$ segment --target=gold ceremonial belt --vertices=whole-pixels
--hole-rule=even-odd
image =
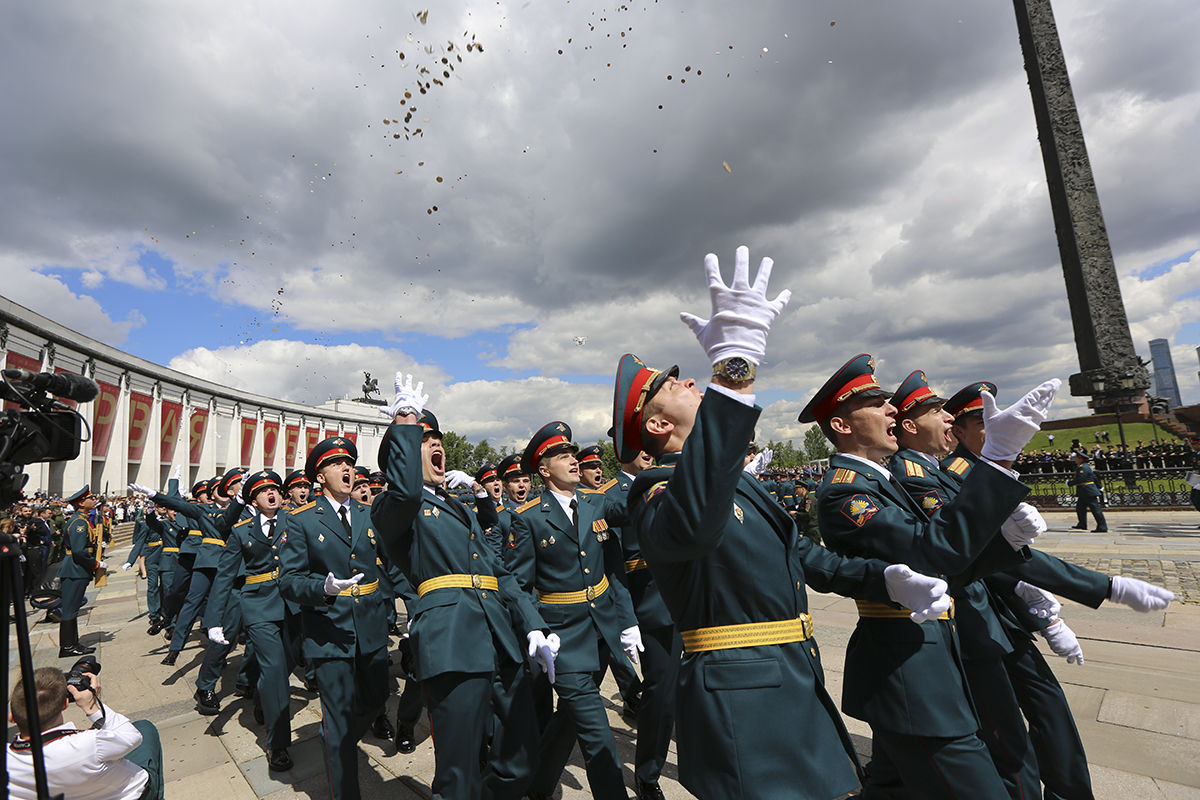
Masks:
[[[859,616],[867,618],[887,618],[908,619],[912,611],[906,608],[898,609],[885,604],[856,600]],[[952,597],[950,609],[939,616],[938,620],[950,620],[955,618],[955,603]]]
[[[202,535],[201,531],[197,530],[190,530],[186,533],[190,536],[193,535],[198,536],[202,536]]]
[[[378,590],[379,586],[379,579],[368,584],[356,584],[347,589],[340,591],[338,596],[348,596],[357,597],[371,594]]]
[[[226,546],[226,541],[223,539],[211,537],[206,537],[202,538],[202,544],[212,544],[224,547]]]
[[[498,591],[498,580],[494,576],[471,574],[450,574],[429,579],[421,583],[418,588],[418,597],[422,597],[429,592],[437,589],[448,588],[466,588]]]
[[[65,549],[65,554],[68,555],[73,555],[73,552],[69,549]]]
[[[642,558],[625,561],[625,569],[626,573],[648,568],[647,562]]]
[[[148,541],[147,546],[151,547],[155,547],[162,546],[163,543],[161,539],[157,541],[149,542]]]
[[[803,612],[798,618],[790,620],[739,624],[702,628],[681,633],[685,652],[697,652],[790,643],[804,641],[812,637],[814,628],[811,616]]]
[[[1089,482],[1082,482],[1074,484],[1074,485],[1078,486],[1087,485],[1092,485],[1095,483],[1091,481],[1087,481]]]
[[[281,571],[277,568],[269,572],[248,576],[245,579],[245,585],[250,585],[277,579]]]
[[[606,576],[602,576],[601,582],[582,591],[557,593],[537,591],[539,601],[549,604],[575,604],[589,602],[605,593],[610,587]]]
[[[164,553],[179,553],[181,548],[177,547],[164,547],[163,550]]]

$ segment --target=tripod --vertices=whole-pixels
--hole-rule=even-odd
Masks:
[[[37,792],[39,800],[52,800],[48,790],[40,721],[28,624],[25,611],[18,543],[10,534],[0,534],[0,632],[4,633],[0,651],[4,665],[8,663],[8,635],[10,607],[17,627],[17,643],[19,654]],[[0,696],[7,702],[9,693],[7,665],[0,673]],[[4,796],[8,795],[7,747],[6,746],[3,775]],[[61,800],[62,795],[57,795],[54,800]]]

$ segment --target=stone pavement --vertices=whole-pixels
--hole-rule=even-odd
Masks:
[[[1200,514],[1189,512],[1112,512],[1108,534],[1073,531],[1074,513],[1048,513],[1051,531],[1042,538],[1040,548],[1076,563],[1163,583],[1182,597],[1165,612],[1145,616],[1107,603],[1096,611],[1064,601],[1063,617],[1080,638],[1087,664],[1068,665],[1042,645],[1069,697],[1089,757],[1097,799],[1120,800],[1200,798],[1200,597],[1195,578],[1200,569]],[[134,572],[112,574],[107,587],[91,590],[80,623],[83,642],[97,646],[106,703],[132,718],[147,718],[158,726],[164,743],[167,796],[170,800],[328,798],[328,787],[316,736],[320,715],[319,701],[292,678],[294,771],[274,775],[267,771],[262,732],[254,723],[250,701],[232,696],[234,667],[227,667],[218,690],[223,703],[220,715],[206,718],[195,712],[194,683],[204,652],[199,634],[194,634],[175,669],[158,664],[167,647],[161,637],[146,636],[145,583]],[[434,754],[426,723],[417,729],[421,744],[412,756],[398,755],[392,744],[368,737],[360,746],[364,797],[403,800],[428,797]],[[852,602],[838,596],[809,593],[830,692],[840,698],[845,646],[857,618]],[[36,624],[42,613],[29,614],[35,665],[69,667],[71,660],[57,661],[58,625]],[[630,787],[635,730],[620,716],[615,687],[608,679],[603,688]],[[590,797],[578,752],[556,794],[566,800]],[[676,757],[672,750],[662,784],[668,799],[690,797],[676,781]],[[862,754],[869,757],[869,730],[863,722],[845,720]],[[15,637],[10,636],[10,681],[17,681]],[[119,564],[129,545],[110,549],[108,563]],[[85,718],[72,706],[67,718],[81,724]],[[392,667],[392,679],[399,683],[399,667]],[[388,704],[394,719],[396,696]]]

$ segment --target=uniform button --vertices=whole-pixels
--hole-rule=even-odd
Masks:
[[[274,560],[279,560],[279,558],[280,557],[276,556],[275,555]]]
[[[816,656],[815,647],[810,647],[810,655],[815,658]]]
[[[485,598],[487,597],[487,593],[486,591],[482,591],[482,597]]]
[[[277,549],[277,546],[276,545],[272,545],[272,549]]]
[[[797,581],[796,586],[797,591],[803,590],[802,589],[802,583],[801,581]]]
[[[469,537],[471,541],[475,539],[475,534],[473,533],[471,533]]]
[[[357,558],[356,557],[355,554],[351,554],[350,558],[353,559]]]
[[[472,553],[472,559],[478,559],[479,556],[478,553],[474,553],[473,555]]]
[[[586,568],[584,570],[585,574],[590,574],[590,569]]]
[[[581,557],[586,557],[586,551],[581,551]]]
[[[594,602],[593,602],[589,605],[593,608],[595,608],[596,607]]]

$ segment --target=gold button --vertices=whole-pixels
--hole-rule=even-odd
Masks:
[[[350,558],[353,559],[357,558],[356,557],[355,554],[351,554]]]
[[[469,537],[471,541],[475,539],[475,534],[473,533],[471,533]]]
[[[812,657],[816,657],[815,647],[810,647],[810,653]]]
[[[797,581],[796,586],[797,591],[803,590],[802,589],[802,583],[801,581]]]
[[[586,557],[586,551],[581,551],[581,553],[580,553],[582,557]]]
[[[279,560],[279,557],[277,556],[274,557],[275,560]]]
[[[277,549],[277,546],[276,545],[272,545],[272,549]]]
[[[585,574],[590,574],[590,569],[586,568],[584,570]]]
[[[596,607],[594,602],[590,603],[591,607],[594,608]]]
[[[487,597],[487,593],[486,591],[482,591],[482,597],[485,598]]]
[[[478,553],[474,553],[473,555],[472,553],[472,559],[478,559],[479,556]]]
[[[354,601],[357,605],[360,601],[359,598],[355,597],[354,600]]]

